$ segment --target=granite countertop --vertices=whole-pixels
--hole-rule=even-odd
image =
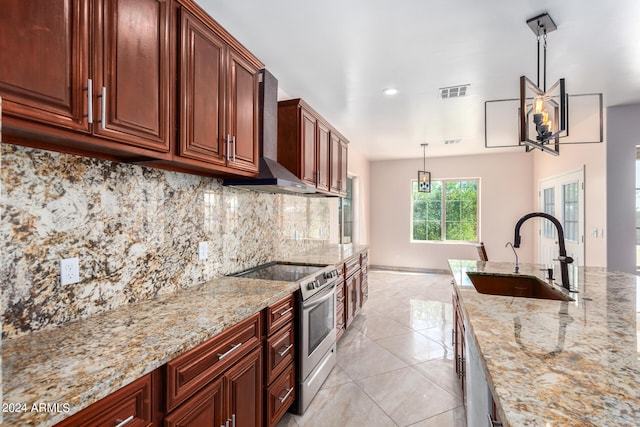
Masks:
[[[160,296],[151,300],[129,305],[54,328],[46,329],[13,339],[4,340],[2,344],[2,396],[4,405],[18,404],[18,411],[4,412],[2,426],[53,425],[177,357],[298,289],[297,283],[230,277],[220,277],[203,284]],[[331,245],[323,255],[320,250],[285,261],[315,264],[338,264],[345,259],[358,253],[362,248],[348,248]],[[59,412],[39,412],[31,410],[33,404],[58,404]]]
[[[574,268],[572,285],[577,281],[578,293],[570,293],[575,300],[569,302],[479,294],[465,273],[473,271],[513,275],[513,263],[502,263],[460,260],[450,260],[449,264],[456,283],[455,290],[482,357],[489,386],[505,426],[640,426],[640,282],[636,276],[597,267]],[[536,276],[544,280],[544,272],[539,265],[520,265],[520,274]]]

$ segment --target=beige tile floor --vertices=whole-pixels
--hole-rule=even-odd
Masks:
[[[451,344],[452,314],[450,276],[369,271],[369,299],[359,314],[338,344],[337,365],[303,416],[286,414],[277,427],[331,427],[335,426],[374,427],[381,426],[448,427],[465,427],[465,415],[462,397],[458,387],[453,366],[453,350]]]

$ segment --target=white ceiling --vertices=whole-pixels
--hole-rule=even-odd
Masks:
[[[569,94],[602,92],[605,106],[640,102],[640,0],[634,0],[313,0],[198,0],[199,4],[216,20],[260,59],[278,79],[280,87],[289,98],[302,97],[351,141],[351,145],[371,160],[422,157],[421,143],[429,143],[427,157],[496,152],[484,146],[484,101],[519,97],[519,76],[524,75],[536,82],[536,36],[526,24],[527,19],[548,11],[559,28],[548,36],[547,81],[551,83],[564,76]],[[470,83],[469,96],[458,99],[440,100],[437,88]],[[400,91],[395,97],[384,96],[382,90],[394,86]],[[458,145],[444,145],[445,139],[462,139]]]

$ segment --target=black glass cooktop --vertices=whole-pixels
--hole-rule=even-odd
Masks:
[[[243,272],[237,273],[234,276],[244,277],[256,279],[296,282],[323,269],[324,267],[318,266],[300,265],[296,264],[270,263]]]

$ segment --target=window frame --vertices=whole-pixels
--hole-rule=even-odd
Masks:
[[[434,182],[440,182],[442,190],[441,207],[441,240],[418,240],[414,239],[414,184],[417,184],[417,179],[410,179],[410,232],[410,243],[425,243],[448,244],[476,244],[481,241],[480,218],[480,202],[481,180],[479,177],[469,177],[465,178],[442,178],[432,179],[432,189]],[[446,184],[452,182],[467,182],[470,181],[476,181],[476,210],[475,214],[476,222],[476,240],[452,240],[446,239]]]

